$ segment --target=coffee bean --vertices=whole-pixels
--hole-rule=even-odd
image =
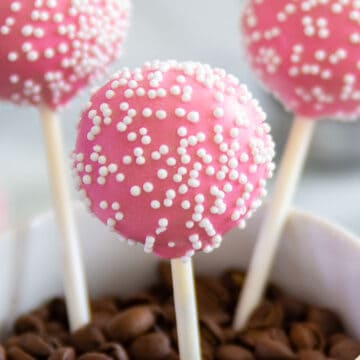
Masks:
[[[18,318],[15,323],[15,330],[16,334],[23,334],[27,332],[32,332],[42,334],[45,332],[45,325],[43,321],[39,318],[33,315],[23,315]]]
[[[307,321],[312,322],[317,324],[323,333],[329,336],[342,331],[341,323],[338,317],[330,310],[311,307],[308,312]]]
[[[281,305],[277,302],[272,302],[265,300],[260,305],[254,312],[250,318],[249,322],[247,326],[248,329],[256,329],[272,327],[282,327],[284,318],[284,314]]]
[[[135,360],[159,360],[163,359],[171,353],[170,341],[168,337],[162,333],[150,333],[139,337],[131,344],[130,349],[131,354]]]
[[[319,350],[323,350],[325,345],[325,338],[318,325],[314,323],[306,322],[300,323],[295,323],[291,326],[290,333],[290,340],[293,345],[297,350],[306,349]]]
[[[327,360],[327,358],[324,353],[321,352],[316,350],[301,350],[297,355],[297,360]]]
[[[112,358],[104,354],[96,352],[90,352],[85,354],[84,354],[79,357],[78,356],[78,360],[112,360]]]
[[[152,311],[148,307],[144,306],[137,306],[123,311],[114,317],[110,322],[107,327],[107,332],[110,338],[117,341],[121,342],[125,342],[135,338],[147,332],[154,326],[155,322],[155,317]]]
[[[215,346],[224,342],[224,335],[222,330],[213,319],[211,316],[204,316],[200,317],[200,328],[201,336],[205,338],[209,343]]]
[[[3,345],[5,348],[7,350],[12,347],[18,347],[19,345],[21,336],[15,335],[8,338],[4,341]]]
[[[35,357],[32,356],[28,354],[24,351],[18,347],[13,347],[9,349],[7,354],[9,360],[35,360]]]
[[[274,340],[270,338],[264,338],[256,342],[255,351],[255,355],[256,359],[263,360],[271,360],[275,359],[280,360],[288,360],[295,359],[295,355],[291,348],[282,342],[277,340]]]
[[[101,345],[106,342],[106,340],[100,329],[94,325],[90,324],[83,327],[76,331],[72,335],[72,342],[75,348],[80,352],[85,352],[92,351],[96,349]]]
[[[238,269],[228,269],[222,276],[222,282],[224,286],[228,288],[231,294],[235,295],[234,298],[237,299],[237,296],[240,290],[243,286],[245,279],[245,272],[237,270]]]
[[[221,360],[255,360],[255,358],[250,351],[249,351],[243,347],[236,345],[223,345],[219,347],[218,347],[216,351],[216,359]]]
[[[342,333],[336,333],[329,337],[327,341],[328,347],[331,347],[338,343],[338,342],[349,339],[350,338],[346,335]]]
[[[20,337],[20,339],[19,346],[26,352],[36,357],[38,356],[41,357],[47,357],[51,355],[51,354],[54,350],[46,341],[36,334],[27,333]]]
[[[172,350],[170,354],[164,359],[168,360],[180,360],[179,354],[173,350]]]
[[[47,307],[49,311],[50,317],[54,320],[68,326],[67,313],[66,307],[65,300],[60,298],[56,298],[52,300],[47,304]]]
[[[289,296],[281,296],[278,300],[279,303],[283,309],[285,321],[289,323],[290,322],[300,322],[305,321],[306,313],[307,309],[307,305]]]
[[[333,346],[331,348],[329,352],[330,356],[335,358],[338,360],[354,360],[360,353],[360,343],[354,340],[350,339],[344,339],[346,340],[340,341]]]
[[[291,345],[286,334],[283,329],[277,328],[271,328],[269,329],[262,329],[256,330],[258,329],[248,330],[244,331],[237,335],[236,338],[240,343],[248,347],[254,348],[258,342],[264,339],[270,339],[274,341],[282,343],[288,347]]]
[[[139,292],[130,296],[127,297],[122,300],[122,308],[133,307],[141,305],[148,305],[156,303],[156,298],[150,293],[146,291],[142,292]]]
[[[128,360],[128,356],[126,351],[120,344],[114,343],[105,343],[99,348],[99,352],[103,353],[110,357],[114,360]]]
[[[114,314],[118,312],[118,310],[115,299],[110,297],[98,299],[91,301],[91,308],[93,313],[99,313],[97,312],[103,313],[107,313]]]
[[[75,352],[73,348],[69,347],[60,347],[54,351],[48,359],[49,360],[75,360]]]

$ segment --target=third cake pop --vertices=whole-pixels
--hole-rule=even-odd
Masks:
[[[252,0],[247,2],[242,19],[245,47],[252,67],[266,88],[276,96],[286,108],[295,113],[295,119],[282,162],[279,169],[272,200],[263,224],[256,247],[235,320],[235,327],[239,328],[244,326],[249,316],[260,300],[271,266],[281,231],[286,218],[288,208],[305,160],[313,130],[315,121],[327,117],[344,120],[355,120],[360,114],[360,85],[359,81],[360,69],[360,2],[356,0],[301,0]]]

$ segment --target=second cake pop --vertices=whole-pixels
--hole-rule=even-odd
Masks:
[[[92,211],[105,223],[128,239],[144,244],[147,252],[153,252],[164,258],[190,257],[197,250],[210,251],[220,245],[223,234],[237,224],[243,226],[245,221],[260,204],[265,192],[265,184],[272,172],[274,147],[264,113],[244,85],[239,85],[238,80],[219,69],[197,63],[179,63],[172,61],[148,63],[133,71],[125,69],[116,74],[105,86],[95,93],[82,117],[76,146],[75,163],[78,174],[78,181]]]

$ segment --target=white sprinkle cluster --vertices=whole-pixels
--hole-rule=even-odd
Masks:
[[[317,119],[327,117],[349,120],[356,119],[360,114],[360,6],[358,0],[250,0],[244,11],[243,26],[246,46],[253,67],[265,86],[271,90],[282,102],[284,106],[297,114]]]
[[[273,168],[274,144],[270,135],[270,128],[265,121],[265,115],[244,85],[239,85],[238,80],[221,69],[213,69],[208,65],[190,62],[180,63],[173,61],[162,62],[154,61],[132,71],[126,68],[115,74],[109,82],[94,94],[80,122],[78,138],[74,156],[74,170],[77,182],[91,210],[107,225],[133,241],[143,243],[146,252],[153,252],[164,258],[189,257],[199,250],[209,252],[220,246],[223,234],[236,224],[243,228],[246,221],[261,204],[261,200],[266,194],[265,188],[267,179],[272,176]]]
[[[56,108],[66,103],[91,80],[103,75],[108,64],[120,55],[124,39],[127,32],[130,6],[128,0],[70,0],[65,2],[60,0],[39,0],[33,1],[1,0],[0,33],[0,98],[23,104],[45,104],[52,108]],[[108,99],[115,95],[110,88],[106,95]]]

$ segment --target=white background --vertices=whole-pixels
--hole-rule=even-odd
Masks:
[[[239,77],[241,81],[247,83],[255,96],[259,98],[268,116],[278,148],[277,163],[281,154],[281,150],[291,123],[291,115],[285,113],[280,105],[261,89],[244,59],[239,30],[239,20],[242,0],[184,0],[180,1],[158,0],[134,0],[132,23],[122,58],[111,67],[112,72],[122,66],[139,66],[146,60],[157,58],[162,59],[174,58],[178,60],[197,60],[221,67]],[[345,124],[328,121],[322,121],[317,128],[304,176],[300,184],[294,203],[302,207],[332,219],[339,223],[360,234],[360,123]],[[8,209],[8,224],[16,224],[51,207],[51,197],[47,181],[46,166],[40,127],[36,108],[19,108],[2,101],[0,108],[0,195],[5,196]],[[61,113],[66,145],[68,153],[72,150],[75,139],[75,125],[88,96],[88,90],[76,99]]]

